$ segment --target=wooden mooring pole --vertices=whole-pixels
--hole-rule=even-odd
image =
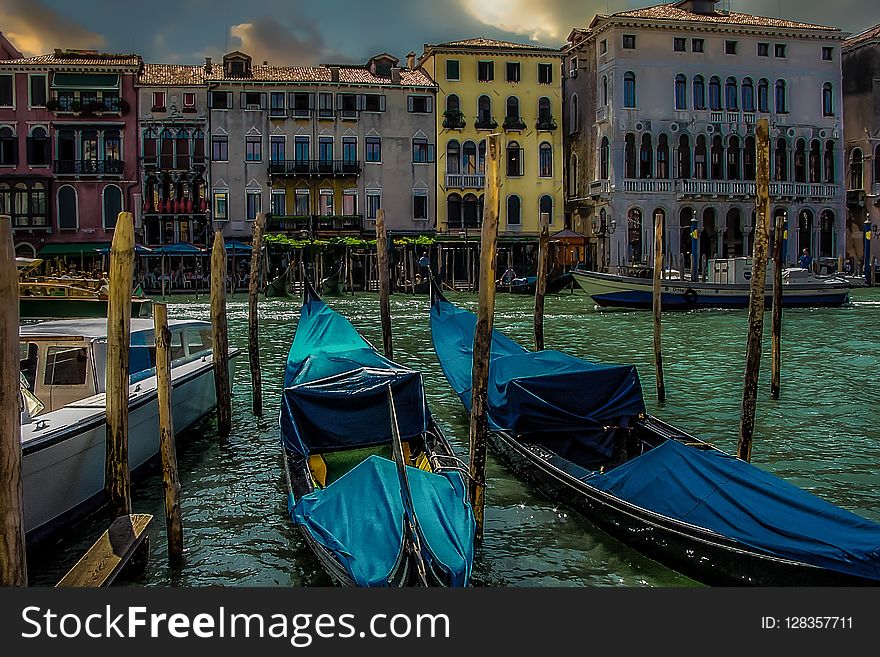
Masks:
[[[757,143],[756,220],[753,250],[753,265],[750,285],[749,324],[744,381],[737,455],[741,460],[750,461],[755,420],[758,380],[762,350],[763,325],[765,308],[765,296],[770,205],[769,185],[770,164],[769,124],[767,119],[758,119],[756,129]]]
[[[130,472],[128,451],[129,379],[129,359],[132,281],[135,257],[133,215],[126,211],[118,214],[110,252],[109,292],[107,324],[106,393],[106,441],[105,488],[109,508],[113,517],[131,514],[130,483]]]
[[[660,403],[665,402],[665,387],[663,367],[661,336],[661,318],[662,306],[661,279],[663,263],[663,215],[654,214],[654,256],[653,279],[653,343],[656,379],[657,397]]]
[[[183,556],[183,532],[180,502],[180,483],[179,479],[172,411],[171,358],[171,335],[167,319],[167,306],[163,303],[158,303],[153,306],[156,352],[156,369],[161,461],[162,465],[166,523],[169,559],[170,563],[179,563]]]
[[[781,375],[781,340],[782,318],[782,271],[783,267],[782,258],[782,245],[784,229],[783,224],[783,216],[780,212],[775,218],[773,263],[774,261],[773,282],[772,315],[771,354],[771,398],[778,399],[780,395]]]
[[[10,215],[2,215],[0,219],[0,305],[7,310],[0,313],[0,398],[0,587],[23,587],[27,585],[27,574],[24,525],[23,520],[21,423],[20,406],[19,300],[18,274],[13,243],[13,235]]]
[[[249,361],[253,393],[252,404],[252,413],[258,417],[262,417],[262,394],[259,337],[258,297],[261,263],[262,234],[265,224],[265,213],[259,212],[254,222],[248,293],[248,345]]]
[[[500,165],[501,149],[498,134],[491,134],[487,140],[486,186],[481,238],[479,304],[474,335],[472,374],[472,398],[469,431],[469,491],[476,522],[475,543],[482,544],[485,501],[484,497],[488,426],[486,405],[487,401],[489,362],[492,341],[495,295],[497,235],[500,210]]]
[[[535,350],[540,351],[544,349],[544,318],[545,296],[549,262],[549,232],[548,217],[542,212],[540,218],[540,232],[534,312],[534,330]],[[510,261],[508,257],[508,268],[510,268]]]
[[[218,423],[218,431],[221,436],[228,436],[231,431],[231,402],[228,360],[228,341],[226,307],[226,252],[222,232],[218,229],[214,234],[214,240],[211,259],[211,300],[210,313],[212,329],[212,348]]]
[[[376,244],[379,287],[380,313],[383,341],[384,356],[388,359],[393,361],[393,350],[392,329],[390,307],[390,289],[388,253],[388,242],[384,210],[380,208],[377,212],[376,223],[376,230],[377,240]]]

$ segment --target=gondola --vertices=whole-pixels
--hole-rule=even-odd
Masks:
[[[499,283],[496,286],[496,291],[501,292],[508,292],[516,294],[535,294],[537,281],[537,277],[531,276],[520,279],[515,279],[513,283],[506,285]],[[545,294],[555,294],[567,289],[572,289],[575,283],[570,271],[556,276],[548,278],[545,290]]]
[[[710,585],[877,585],[880,581],[880,525],[830,503],[647,414],[636,367],[591,363],[557,351],[530,352],[495,330],[492,345],[488,402],[491,447],[515,474],[523,477],[552,499],[566,503],[606,533],[681,574]],[[451,304],[434,288],[430,318],[434,348],[445,376],[467,409],[471,402],[471,375],[475,316]]]
[[[344,292],[343,265],[341,262],[338,268],[333,274],[324,278],[321,282],[321,288],[323,296],[342,296]]]
[[[266,296],[276,298],[285,298],[289,296],[288,289],[287,272],[282,274],[268,283],[266,290]]]
[[[380,356],[347,320],[328,307],[306,281],[303,305],[285,369],[280,422],[290,517],[335,583],[348,586],[467,586],[473,563],[474,519],[461,472],[462,467],[428,409],[421,374]],[[393,395],[397,413],[390,412],[389,397]]]

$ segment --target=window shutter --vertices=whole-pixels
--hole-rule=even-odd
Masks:
[[[310,110],[314,110],[315,104],[315,94],[313,93],[308,93],[308,107]]]
[[[430,96],[426,96],[426,104],[427,112],[431,114],[434,110],[433,109],[433,105],[434,99],[433,97],[429,95]]]
[[[241,92],[240,95],[240,106],[242,109],[246,108],[247,104],[246,97],[246,92]]]
[[[343,106],[343,95],[341,94],[337,94],[336,97],[336,108],[337,110],[341,110]]]
[[[427,161],[430,162],[434,162],[434,146],[433,144],[429,144],[427,148]]]
[[[359,111],[364,111],[366,104],[366,94],[358,94],[357,97],[356,106]]]
[[[385,95],[381,95],[379,101],[379,108],[381,112],[387,111],[386,110],[386,97]]]
[[[260,95],[260,103],[261,109],[267,109],[268,105],[267,104],[267,93],[265,92],[261,92]]]
[[[232,109],[233,107],[233,92],[229,91],[231,92],[227,92],[227,109]]]
[[[288,92],[287,97],[288,110],[289,109],[294,109],[295,105],[295,93],[293,92]]]
[[[414,99],[412,95],[408,96],[408,110],[409,112],[413,112]]]
[[[213,108],[213,100],[214,92],[209,92],[208,95],[208,106],[209,108]]]

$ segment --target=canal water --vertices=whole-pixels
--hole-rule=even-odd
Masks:
[[[167,562],[161,472],[155,472],[134,484],[133,510],[155,515],[151,561],[148,572],[133,584],[155,586],[260,585],[273,586],[310,586],[331,584],[288,520],[277,425],[283,368],[298,318],[299,300],[260,300],[264,418],[252,418],[250,380],[247,359],[247,305],[244,293],[228,299],[230,344],[242,348],[233,379],[234,432],[226,439],[217,438],[215,420],[207,420],[178,440],[186,555],[184,566],[172,569]],[[854,291],[853,304],[839,309],[795,309],[784,312],[782,399],[769,400],[769,312],[752,462],[851,511],[880,522],[880,434],[876,406],[880,393],[880,288]],[[656,404],[650,312],[598,312],[586,296],[564,294],[547,298],[545,330],[547,345],[591,360],[637,364],[650,412],[726,450],[735,451],[741,397],[747,321],[747,311],[707,310],[663,316],[663,340],[667,402]],[[563,506],[556,505],[513,477],[490,453],[484,548],[476,556],[474,584],[494,586],[686,586],[695,584],[618,543]],[[426,296],[394,295],[392,309],[396,360],[424,373],[431,408],[460,454],[467,453],[467,416],[443,376],[432,349]],[[78,524],[60,540],[28,556],[32,583],[50,585],[58,580],[108,524],[109,519],[100,514]],[[526,346],[532,346],[532,297],[503,294],[497,296],[496,327]],[[377,295],[360,295],[327,300],[375,345],[382,346]],[[169,315],[208,320],[208,298],[170,297]],[[476,295],[452,294],[449,300],[474,311]]]

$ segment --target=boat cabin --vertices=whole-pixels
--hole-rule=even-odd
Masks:
[[[708,266],[707,283],[723,285],[749,285],[752,277],[753,261],[752,257],[737,257],[733,258],[719,258],[709,259]],[[773,262],[769,260],[767,264],[766,280],[767,286],[772,286]]]
[[[105,391],[105,371],[107,352],[106,319],[92,319],[51,321],[20,326],[20,371],[24,398],[35,397],[38,403],[31,399],[27,405],[31,416],[53,411]],[[186,320],[170,320],[172,367],[210,356],[212,344],[211,325],[206,322]],[[131,319],[130,380],[132,384],[155,374],[156,351],[152,319]]]

